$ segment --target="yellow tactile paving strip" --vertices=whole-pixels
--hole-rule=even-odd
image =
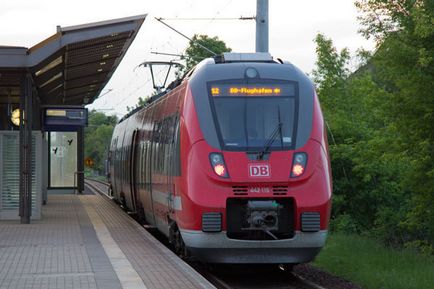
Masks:
[[[108,257],[119,280],[123,289],[147,289],[147,288],[140,277],[114,240],[113,239],[109,231],[100,217],[90,205],[86,203],[83,203],[87,213],[92,223],[97,236]]]
[[[91,211],[90,215],[93,220],[97,214],[100,220],[108,231],[111,237],[126,257],[134,269],[143,281],[144,285],[149,289],[158,288],[215,288],[210,283],[174,254],[160,243],[143,228],[132,219],[115,204],[100,195],[84,195],[79,197],[81,202],[86,208],[87,212]]]

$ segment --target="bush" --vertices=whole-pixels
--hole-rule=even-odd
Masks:
[[[336,217],[330,221],[330,230],[334,232],[351,233],[351,234],[359,232],[358,231],[358,226],[357,224],[350,215],[346,214],[341,214]]]
[[[417,241],[413,241],[405,243],[404,246],[407,249],[412,250],[418,253],[420,253],[426,256],[434,256],[434,246],[428,242],[423,240],[415,240]]]

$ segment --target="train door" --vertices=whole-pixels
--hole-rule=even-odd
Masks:
[[[155,224],[159,229],[164,231],[164,206],[167,205],[167,199],[162,191],[162,171],[161,160],[164,156],[163,149],[161,134],[163,129],[163,122],[155,122],[152,135],[152,141],[151,164],[151,173],[152,179],[151,186],[151,194],[154,211],[153,212]]]
[[[130,156],[130,168],[128,168],[130,172],[130,186],[131,193],[132,211],[137,212],[139,208],[138,209],[138,204],[137,200],[138,198],[137,177],[136,171],[139,164],[137,163],[138,149],[138,130],[136,129],[133,133],[132,138]]]
[[[177,138],[179,127],[178,115],[174,115],[174,116],[170,118],[170,122],[169,125],[170,129],[169,138],[169,147],[167,167],[167,190],[169,194],[168,201],[169,199],[169,211],[172,218],[174,218],[173,213],[174,215],[175,209],[179,206],[177,205],[176,196],[174,178],[176,174],[177,160],[176,155],[177,157],[177,144],[178,138]]]
[[[119,164],[117,164],[118,160],[117,159],[118,155],[117,150],[118,136],[116,136],[112,143],[111,148],[109,152],[109,166],[108,177],[110,184],[110,195],[113,196],[113,194],[117,189],[117,182],[116,178],[117,176],[115,171],[115,167]]]
[[[124,206],[126,206],[126,201],[125,192],[127,168],[125,165],[126,164],[125,145],[125,137],[127,133],[126,131],[123,131],[122,136],[122,141],[118,143],[118,164],[117,168],[119,169],[119,182],[116,182],[118,187],[117,190],[119,199]]]
[[[144,146],[145,146],[143,169],[144,177],[144,197],[142,201],[144,208],[146,221],[151,225],[155,225],[154,207],[153,203],[152,192],[152,164],[151,166],[152,158],[152,134],[149,139],[145,142]]]

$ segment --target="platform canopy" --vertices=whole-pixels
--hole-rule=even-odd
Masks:
[[[18,103],[20,99],[20,89],[21,81],[26,72],[31,72],[35,89],[41,105],[85,105],[93,102],[110,79],[138,32],[147,15],[140,15],[131,17],[67,27],[57,27],[57,33],[30,48],[5,46],[0,46],[0,105]]]

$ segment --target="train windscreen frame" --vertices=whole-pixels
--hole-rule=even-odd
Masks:
[[[207,89],[214,121],[220,144],[223,150],[232,151],[246,151],[251,152],[262,151],[267,145],[269,151],[291,150],[295,148],[296,142],[299,103],[297,82],[271,79],[258,79],[252,80],[238,79],[207,82]]]

